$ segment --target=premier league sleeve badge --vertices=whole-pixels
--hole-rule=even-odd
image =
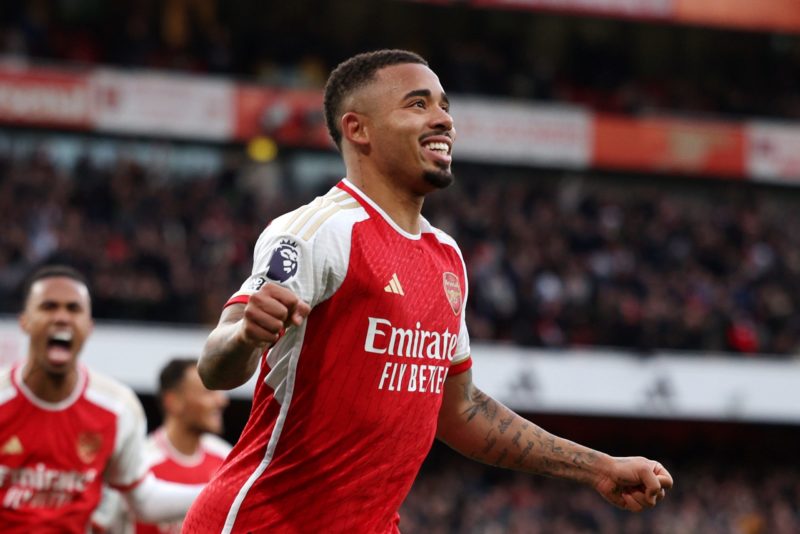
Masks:
[[[280,282],[284,282],[296,275],[298,268],[298,264],[299,252],[297,248],[297,243],[287,240],[283,240],[275,248],[270,258],[266,275],[269,279]]]

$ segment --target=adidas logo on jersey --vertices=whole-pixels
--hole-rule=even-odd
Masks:
[[[15,435],[6,441],[0,450],[0,453],[8,455],[14,455],[23,453],[23,449],[22,444],[19,438]]]
[[[385,292],[397,294],[403,296],[404,292],[396,273],[394,273],[391,279],[384,289]]]

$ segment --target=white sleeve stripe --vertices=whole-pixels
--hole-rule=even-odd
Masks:
[[[348,192],[342,189],[337,188],[334,188],[324,196],[335,202],[339,202],[344,200],[352,196]]]
[[[283,228],[286,230],[293,225],[296,220],[302,216],[305,212],[322,204],[323,201],[322,197],[319,197],[310,203],[295,210],[288,219],[285,224]]]
[[[318,222],[321,218],[322,221],[326,220],[341,209],[337,204],[325,200],[321,206],[313,210],[308,210],[304,216],[289,230],[289,234],[294,235],[299,235],[300,231],[316,216],[319,215]],[[310,225],[312,226],[303,237],[304,240],[308,240],[307,234],[310,237],[314,232],[310,230],[315,230],[315,224]]]
[[[316,212],[317,208],[328,206],[333,203],[337,203],[347,199],[352,198],[348,192],[337,188],[333,188],[325,196],[315,198],[312,202],[295,210],[284,226],[285,230],[289,231],[289,228],[294,227],[295,223],[305,215],[306,219],[304,223],[296,227],[294,231],[290,231],[290,233],[296,233],[300,231],[307,220],[313,213],[308,214],[313,208]]]
[[[287,233],[294,235],[298,234],[302,229],[314,216],[327,209],[333,206],[338,208],[338,204],[327,198],[323,197],[319,203],[315,202],[309,205],[300,218],[296,222],[295,221]]]
[[[302,239],[308,241],[327,220],[339,211],[358,208],[362,207],[356,200],[351,203],[343,205],[335,205],[329,210],[322,215],[312,224],[308,228],[302,237]]]

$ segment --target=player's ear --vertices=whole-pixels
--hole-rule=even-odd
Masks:
[[[356,146],[364,147],[369,144],[369,129],[365,116],[353,111],[345,113],[342,117],[341,124],[342,136]]]
[[[29,319],[26,312],[24,311],[18,315],[18,323],[20,327],[26,334],[30,334],[29,327]]]

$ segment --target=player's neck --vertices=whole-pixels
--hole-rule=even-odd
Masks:
[[[199,448],[201,435],[188,429],[185,425],[181,424],[177,419],[168,417],[164,423],[165,435],[171,446],[180,453],[187,456],[191,456],[195,454]]]
[[[418,194],[405,187],[399,185],[394,181],[377,173],[371,173],[368,179],[363,173],[353,172],[348,172],[348,180],[380,207],[392,220],[395,224],[410,234],[418,234],[420,230],[421,211],[425,195]]]
[[[73,393],[78,381],[78,370],[74,367],[65,373],[49,373],[44,369],[28,361],[23,370],[22,379],[25,385],[32,394],[42,401],[50,403],[58,403],[67,399]]]

